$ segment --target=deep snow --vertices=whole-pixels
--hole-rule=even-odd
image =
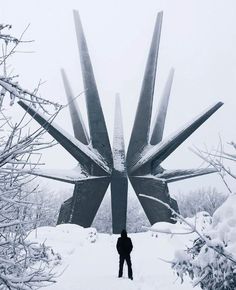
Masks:
[[[116,251],[116,247],[117,235],[101,234],[96,234],[96,230],[92,228],[88,229],[84,229],[76,225],[69,224],[53,227],[42,227],[31,233],[28,239],[40,242],[45,242],[45,244],[51,246],[55,252],[59,252],[62,258],[62,263],[53,270],[61,274],[57,279],[58,282],[45,288],[49,290],[146,290],[152,290],[156,289],[165,290],[172,290],[176,289],[185,290],[189,290],[193,289],[191,282],[186,279],[183,285],[173,272],[170,264],[160,259],[171,260],[176,249],[184,248],[189,240],[189,235],[183,235],[157,234],[149,232],[130,234],[134,247],[131,257],[133,266],[134,280],[132,281],[127,278],[127,266],[124,267],[124,278],[117,278],[118,270],[118,255]]]

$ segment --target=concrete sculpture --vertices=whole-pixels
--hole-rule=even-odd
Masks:
[[[113,233],[117,233],[126,228],[128,177],[151,224],[160,221],[173,222],[172,213],[163,205],[140,196],[140,193],[156,197],[177,209],[177,202],[169,196],[168,183],[215,172],[214,169],[165,170],[160,164],[183,142],[217,110],[222,106],[221,102],[216,103],[168,138],[163,139],[163,134],[168,104],[174,73],[171,69],[156,115],[151,131],[151,117],[159,46],[163,13],[158,13],[150,49],[135,119],[126,157],[125,151],[120,104],[118,95],[116,101],[113,147],[111,150],[110,143],[89,54],[82,26],[78,12],[74,10],[74,17],[85,92],[89,129],[88,133],[83,122],[81,114],[72,92],[69,82],[64,71],[61,72],[67,97],[74,133],[73,137],[53,122],[49,121],[46,116],[38,112],[23,101],[19,101],[20,105],[66,149],[79,163],[75,170],[45,171],[34,170],[34,174],[53,179],[74,184],[74,191],[72,197],[65,201],[61,207],[59,216],[58,223],[74,223],[86,227],[91,225],[110,183],[111,185],[111,196]]]

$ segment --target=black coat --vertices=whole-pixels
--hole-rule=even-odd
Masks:
[[[119,255],[124,256],[129,256],[133,248],[132,242],[130,238],[124,235],[124,236],[119,237],[117,243],[116,247],[119,254]]]

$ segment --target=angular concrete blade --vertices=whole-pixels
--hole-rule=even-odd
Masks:
[[[90,227],[94,219],[99,207],[100,206],[107,189],[110,182],[110,177],[102,177],[96,178],[80,181],[76,183],[73,196],[71,207],[71,214],[69,222],[80,225],[84,227]]]
[[[111,173],[110,167],[106,164],[104,159],[96,153],[91,150],[85,145],[66,132],[53,122],[53,123],[49,121],[47,117],[40,113],[36,111],[31,107],[29,107],[26,103],[22,101],[18,101],[19,105],[37,121],[42,127],[46,129],[48,133],[52,136],[77,160],[84,169],[88,170],[91,168],[91,164],[93,165],[94,169],[98,175],[106,175]]]
[[[57,224],[60,224],[69,223],[71,215],[72,202],[73,198],[71,196],[70,198],[63,202],[63,203],[60,208],[59,214],[57,222]]]
[[[168,208],[161,204],[157,202],[138,195],[143,194],[154,197],[169,205],[170,203],[170,198],[167,186],[165,182],[153,176],[149,176],[141,176],[129,177],[129,178],[139,200],[151,225],[157,222],[165,221],[166,222],[172,222],[171,218],[172,216],[171,212]]]
[[[112,216],[112,226],[114,234],[119,234],[124,229],[126,229],[127,207],[127,199],[128,183],[126,167],[125,150],[122,121],[120,102],[119,95],[116,96],[115,113],[114,129],[113,148],[113,168],[111,180],[111,194]]]
[[[152,110],[153,98],[155,83],[157,62],[161,30],[163,13],[158,13],[155,26],[151,45],[146,66],[145,72],[140,95],[139,101],[137,109],[134,123],[131,135],[130,142],[128,147],[127,158],[128,164],[133,159],[134,155],[138,155],[149,142],[149,135],[151,118]]]
[[[97,88],[95,80],[92,66],[88,50],[86,41],[83,30],[78,11],[74,10],[74,18],[77,38],[80,56],[80,60],[82,71],[85,92],[86,98],[86,102],[88,118],[90,134],[90,137],[92,145],[106,160],[110,167],[112,167],[112,154],[108,134],[101,105]]]
[[[74,184],[77,182],[81,180],[82,180],[90,178],[83,173],[82,174],[80,167],[76,167],[78,168],[70,169],[59,170],[57,169],[37,169],[29,171],[23,171],[25,172],[32,175],[44,177],[50,179],[56,180],[68,183]]]
[[[167,111],[169,100],[174,74],[174,69],[171,69],[170,73],[168,78],[158,107],[154,121],[154,124],[151,137],[150,142],[151,145],[155,145],[162,141],[165,123]]]
[[[203,112],[189,123],[179,130],[158,144],[153,146],[147,146],[140,159],[134,160],[134,164],[128,164],[130,173],[137,175],[141,175],[136,172],[141,172],[144,167],[149,163],[154,162],[156,166],[160,164],[164,160],[181,144],[197,129],[213,114],[224,104],[222,102],[218,102]]]
[[[204,175],[217,172],[217,170],[213,168],[201,168],[199,169],[185,169],[169,170],[165,170],[162,174],[158,174],[154,176],[161,179],[163,179],[168,183],[186,179],[190,178]]]
[[[66,74],[64,70],[62,69],[61,68],[61,72],[65,90],[68,102],[69,109],[73,127],[74,133],[75,138],[77,139],[84,144],[89,144],[89,139],[87,131],[81,115],[81,113],[77,104],[77,102],[74,98],[74,96],[72,92],[71,87]]]

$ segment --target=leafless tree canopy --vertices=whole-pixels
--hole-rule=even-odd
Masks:
[[[33,187],[31,183],[34,178],[30,173],[35,167],[40,165],[41,150],[54,145],[54,142],[49,143],[44,141],[42,137],[44,130],[40,129],[31,132],[29,128],[30,123],[25,114],[15,122],[7,109],[15,104],[18,111],[16,101],[22,99],[41,110],[48,112],[48,108],[54,107],[54,113],[56,113],[60,106],[43,98],[38,95],[39,85],[32,93],[20,87],[17,80],[18,75],[12,75],[9,71],[8,61],[16,52],[16,47],[28,41],[23,40],[24,33],[18,38],[11,35],[11,25],[0,24],[0,41],[2,54],[0,56],[0,113],[0,289],[34,289],[47,283],[54,282],[54,275],[52,271],[53,264],[57,258],[52,250],[43,245],[34,244],[27,240],[27,234],[28,230],[34,227],[35,221],[30,218],[27,214],[27,209],[33,206],[32,202],[28,201],[27,197],[31,194],[37,192],[37,186]]]
[[[186,193],[179,193],[176,197],[180,211],[181,214],[185,217],[191,217],[195,216],[197,212],[205,211],[207,212],[212,216],[216,209],[223,204],[223,203],[226,199],[228,195],[226,193],[220,192],[215,188],[208,187],[210,188],[202,188],[195,191],[191,191]]]

